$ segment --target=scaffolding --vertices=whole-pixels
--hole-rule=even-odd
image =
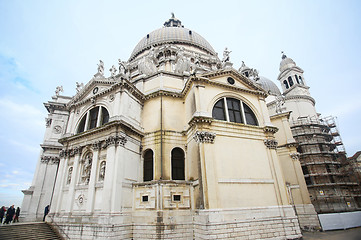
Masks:
[[[300,154],[300,161],[311,199],[318,213],[325,213],[351,211],[360,209],[360,206],[354,198],[359,196],[360,192],[358,183],[352,180],[348,174],[344,170],[347,159],[346,152],[339,133],[336,122],[336,118],[331,116],[326,118],[321,119],[314,117],[301,117],[296,120],[290,122],[291,129],[293,136],[298,144],[297,150]]]

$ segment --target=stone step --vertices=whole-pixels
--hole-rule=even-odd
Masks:
[[[23,240],[43,240],[56,239],[61,240],[62,238],[53,230],[51,226],[46,223],[42,222],[35,222],[33,223],[23,223],[4,225],[0,225],[0,239],[3,240],[12,240],[16,239]]]

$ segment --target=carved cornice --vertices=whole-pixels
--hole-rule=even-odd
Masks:
[[[216,135],[215,133],[214,133],[202,131],[196,131],[193,137],[196,142],[201,143],[212,143],[213,145]]]
[[[311,101],[314,106],[316,102],[315,102],[314,98],[310,97],[312,96],[302,95],[287,95],[289,96],[285,96],[285,100],[296,99],[303,99]]]
[[[103,140],[98,140],[86,145],[79,146],[72,148],[64,149],[60,151],[59,155],[61,158],[66,157],[72,157],[76,155],[77,154],[81,155],[82,154],[82,150],[86,147],[90,147],[95,151],[101,150],[102,149],[106,149],[107,147],[112,145],[124,147],[128,140],[125,136],[120,136],[116,135],[114,136],[110,136],[107,138]]]
[[[58,164],[60,159],[58,158],[60,157],[54,156],[43,156],[45,155],[41,156],[41,163],[50,164]]]
[[[213,120],[213,118],[200,116],[196,116],[192,118],[188,123],[190,127],[191,127],[197,124],[201,124],[205,123],[207,124],[211,124]]]
[[[276,149],[278,144],[278,141],[275,139],[264,139],[264,144],[265,144],[267,148],[272,149]]]
[[[54,102],[48,101],[50,102],[44,103],[44,105],[45,107],[49,113],[54,113],[55,110],[63,111],[67,111],[67,108],[65,103],[60,103]]]
[[[112,128],[120,126],[122,128],[127,131],[129,131],[143,138],[144,134],[144,133],[131,125],[130,123],[126,122],[123,120],[114,120],[100,127],[95,128],[72,136],[66,137],[59,139],[59,142],[64,145],[67,142],[69,142],[92,135],[105,131]]]
[[[277,127],[271,126],[265,126],[263,129],[265,133],[270,133],[275,134],[279,129]]]

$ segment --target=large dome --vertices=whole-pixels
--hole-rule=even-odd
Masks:
[[[156,30],[148,34],[137,44],[132,53],[129,60],[133,60],[134,58],[145,50],[150,48],[152,46],[156,46],[169,43],[177,43],[188,44],[197,47],[206,52],[212,55],[217,55],[211,45],[201,36],[197,33],[182,26],[180,20],[176,19],[173,14],[172,18],[165,22],[164,27]]]
[[[263,88],[268,94],[277,96],[280,95],[281,95],[281,93],[279,89],[276,84],[272,81],[262,76],[260,76],[256,83],[257,84]]]

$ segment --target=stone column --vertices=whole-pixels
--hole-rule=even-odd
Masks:
[[[93,212],[95,196],[95,187],[97,172],[98,160],[100,148],[100,146],[99,142],[95,142],[97,143],[93,143],[93,156],[91,170],[90,179],[88,185],[88,192],[86,206],[86,211],[87,213],[91,213]]]
[[[104,202],[102,209],[104,212],[110,212],[110,211],[112,204],[112,194],[115,184],[113,180],[115,177],[116,172],[115,167],[115,150],[116,152],[115,144],[112,144],[108,145],[106,150],[107,152],[106,159],[106,165],[104,182],[103,189],[103,204]],[[112,137],[110,137],[105,141],[110,141]]]
[[[54,190],[53,199],[51,205],[51,212],[56,213],[60,212],[61,210],[61,203],[60,199],[62,198],[62,191],[65,177],[68,163],[68,158],[67,154],[63,151],[59,154],[63,157],[60,158],[58,173]]]
[[[290,205],[285,185],[285,181],[283,175],[276,150],[278,143],[275,139],[265,139],[264,142],[267,148],[267,156],[268,154],[271,169],[272,177],[273,178],[275,182],[274,181],[275,192],[277,197],[278,205]]]
[[[200,158],[201,164],[202,181],[203,189],[203,196],[204,208],[207,209],[213,208],[217,208],[217,192],[216,173],[214,164],[214,160],[213,158],[214,154],[212,153],[213,149],[210,145],[214,143],[215,135],[216,134],[208,132],[200,131],[196,131],[193,137],[196,142],[199,143]]]
[[[125,151],[124,146],[127,140],[124,136],[115,136],[115,155],[114,174],[112,187],[111,204],[111,211],[112,213],[116,212],[120,212],[122,209],[122,194],[123,188],[122,183],[123,185],[124,171],[124,161]]]
[[[66,211],[64,211],[70,213],[73,211],[73,207],[75,198],[74,194],[75,192],[75,187],[77,184],[79,180],[79,164],[82,151],[80,148],[78,154],[75,155],[73,166],[73,170],[71,178],[71,181],[69,185],[68,198],[68,203],[66,207]]]

